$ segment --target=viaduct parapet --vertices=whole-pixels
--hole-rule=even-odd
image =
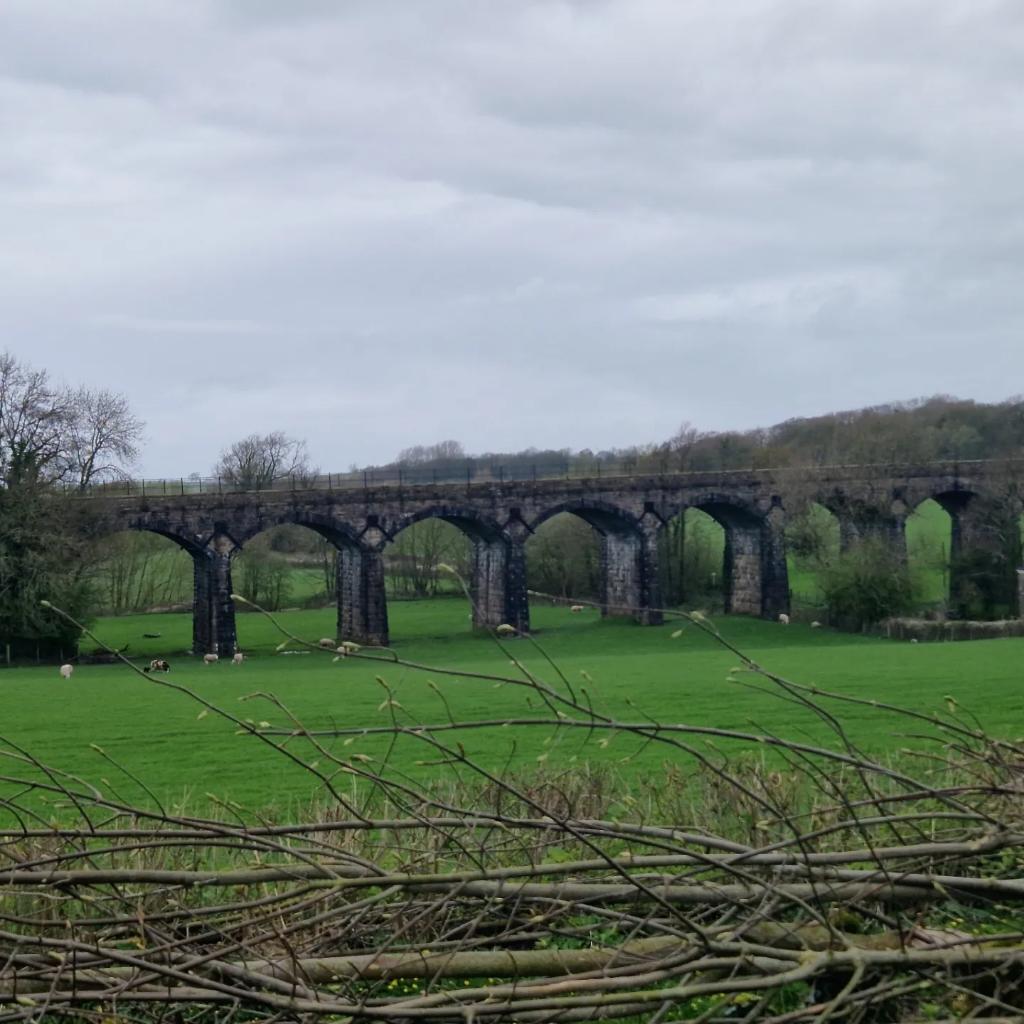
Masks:
[[[1001,530],[1022,511],[1024,461],[1012,461],[693,473],[505,482],[379,486],[359,488],[86,498],[100,533],[142,529],[167,537],[189,552],[194,562],[194,651],[227,654],[235,651],[236,639],[231,573],[232,558],[258,533],[280,524],[297,524],[314,530],[338,548],[338,638],[374,645],[389,642],[383,551],[406,526],[433,516],[458,526],[472,544],[473,624],[482,628],[507,623],[524,632],[529,629],[525,542],[543,522],[562,511],[578,515],[595,528],[602,541],[603,614],[636,616],[644,624],[660,623],[659,537],[669,520],[689,508],[702,509],[721,524],[725,533],[724,593],[727,612],[773,618],[790,608],[785,545],[786,516],[812,502],[821,503],[838,517],[842,545],[867,536],[884,537],[898,560],[906,557],[904,526],[907,517],[924,499],[935,499],[952,517],[953,605],[961,584],[954,571],[967,550],[991,551],[1003,543]]]

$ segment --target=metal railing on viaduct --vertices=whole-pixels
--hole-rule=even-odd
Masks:
[[[383,551],[405,527],[426,518],[439,517],[461,529],[472,543],[471,581],[474,626],[487,628],[506,622],[522,632],[529,629],[525,542],[544,521],[561,512],[573,513],[591,524],[602,537],[603,614],[629,614],[650,625],[660,621],[659,538],[669,520],[690,508],[702,509],[720,523],[725,531],[724,588],[726,611],[773,618],[790,608],[784,533],[787,514],[817,501],[838,518],[842,546],[866,536],[882,537],[898,560],[906,557],[904,523],[923,500],[935,499],[952,517],[951,561],[954,569],[968,550],[992,551],[1003,545],[1008,521],[1015,525],[1023,507],[1024,460],[971,462],[649,474],[608,474],[543,478],[526,470],[525,478],[472,476],[456,480],[395,478],[385,481],[359,475],[323,478],[256,491],[232,491],[225,487],[188,490],[185,481],[111,486],[85,495],[91,529],[104,533],[126,530],[150,530],[174,541],[191,554],[194,562],[194,651],[225,654],[235,650],[236,639],[231,577],[232,558],[252,537],[276,525],[297,524],[316,531],[338,548],[338,638],[371,644],[388,643]],[[962,583],[954,574],[950,587],[954,603]]]

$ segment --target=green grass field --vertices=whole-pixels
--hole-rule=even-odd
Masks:
[[[49,764],[93,780],[104,779],[127,798],[141,800],[139,789],[90,746],[94,744],[165,798],[197,806],[209,792],[254,808],[303,802],[316,796],[310,778],[260,741],[213,714],[198,718],[201,707],[188,697],[117,666],[81,666],[67,683],[51,667],[0,670],[0,736]],[[274,654],[280,638],[266,618],[255,614],[239,615],[239,640],[251,659],[246,664],[205,666],[183,654],[190,642],[190,617],[167,614],[99,620],[95,630],[110,646],[124,646],[140,665],[160,654],[174,665],[169,677],[244,718],[287,726],[286,716],[265,699],[239,700],[258,691],[275,694],[309,727],[369,726],[386,722],[379,676],[391,687],[409,721],[444,722],[450,708],[454,717],[486,719],[537,714],[539,701],[522,688],[350,658],[335,663],[329,653]],[[726,680],[737,659],[691,625],[673,639],[676,624],[653,628],[540,606],[532,611],[536,640],[575,686],[585,685],[595,705],[625,720],[649,719],[780,733],[822,742],[829,734],[820,720],[771,694]],[[721,633],[766,667],[800,682],[940,713],[951,694],[996,734],[1024,735],[1024,639],[915,645],[735,617],[718,620]],[[626,735],[588,735],[581,730],[495,728],[458,734],[468,753],[493,768],[506,764],[559,768],[584,758],[615,763],[624,771],[657,772],[666,759],[681,759],[674,751],[656,745],[641,751]],[[390,608],[394,650],[406,659],[457,670],[515,674],[515,670],[491,639],[469,632],[465,603],[443,598],[430,602],[394,602]],[[867,707],[836,706],[850,737],[869,751],[891,752],[915,742],[893,730],[919,731]],[[334,610],[283,613],[282,623],[311,640],[333,634]],[[421,741],[407,737],[392,754],[392,765],[424,779],[437,770],[415,762],[437,758]],[[540,676],[555,683],[554,672],[531,642],[517,638],[508,648]],[[381,758],[383,742],[366,736],[348,744],[330,740],[332,750]],[[143,639],[144,632],[161,632],[160,639]]]

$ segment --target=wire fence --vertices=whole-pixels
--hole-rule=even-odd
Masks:
[[[645,476],[672,477],[775,475],[861,471],[925,474],[957,474],[992,467],[1024,471],[1024,459],[979,460],[901,465],[892,463],[876,464],[720,467],[692,468],[667,460],[640,458],[623,461],[568,459],[556,462],[494,462],[479,460],[437,465],[394,465],[327,474],[283,476],[255,483],[198,474],[175,478],[127,478],[90,484],[85,489],[64,485],[64,491],[86,497],[145,496],[303,491],[307,490],[346,491],[384,487],[425,486],[437,484],[475,484]]]

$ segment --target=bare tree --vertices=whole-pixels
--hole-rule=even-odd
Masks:
[[[64,446],[64,460],[67,466],[67,479],[73,479],[79,490],[85,490],[92,481],[127,477],[127,469],[136,462],[144,423],[132,412],[126,396],[104,389],[94,390],[80,388],[67,394],[66,403],[69,411]]]
[[[446,440],[430,445],[418,445],[407,448],[400,451],[396,461],[402,464],[431,462],[436,461],[461,459],[466,458],[466,453],[462,444],[454,440]]]
[[[96,390],[59,388],[51,384],[47,371],[31,369],[9,352],[0,354],[0,484],[7,486],[32,481],[71,481],[82,490],[95,480],[125,475],[126,469],[137,459],[143,424],[132,412],[125,396],[105,389]]]
[[[265,435],[252,434],[234,443],[222,452],[213,472],[224,481],[242,490],[257,490],[272,487],[275,482],[292,478],[300,478],[304,481],[316,473],[310,464],[305,441],[289,437],[282,431],[274,431]]]
[[[0,484],[5,486],[60,476],[70,411],[67,396],[51,385],[46,371],[30,369],[8,351],[0,354]]]

